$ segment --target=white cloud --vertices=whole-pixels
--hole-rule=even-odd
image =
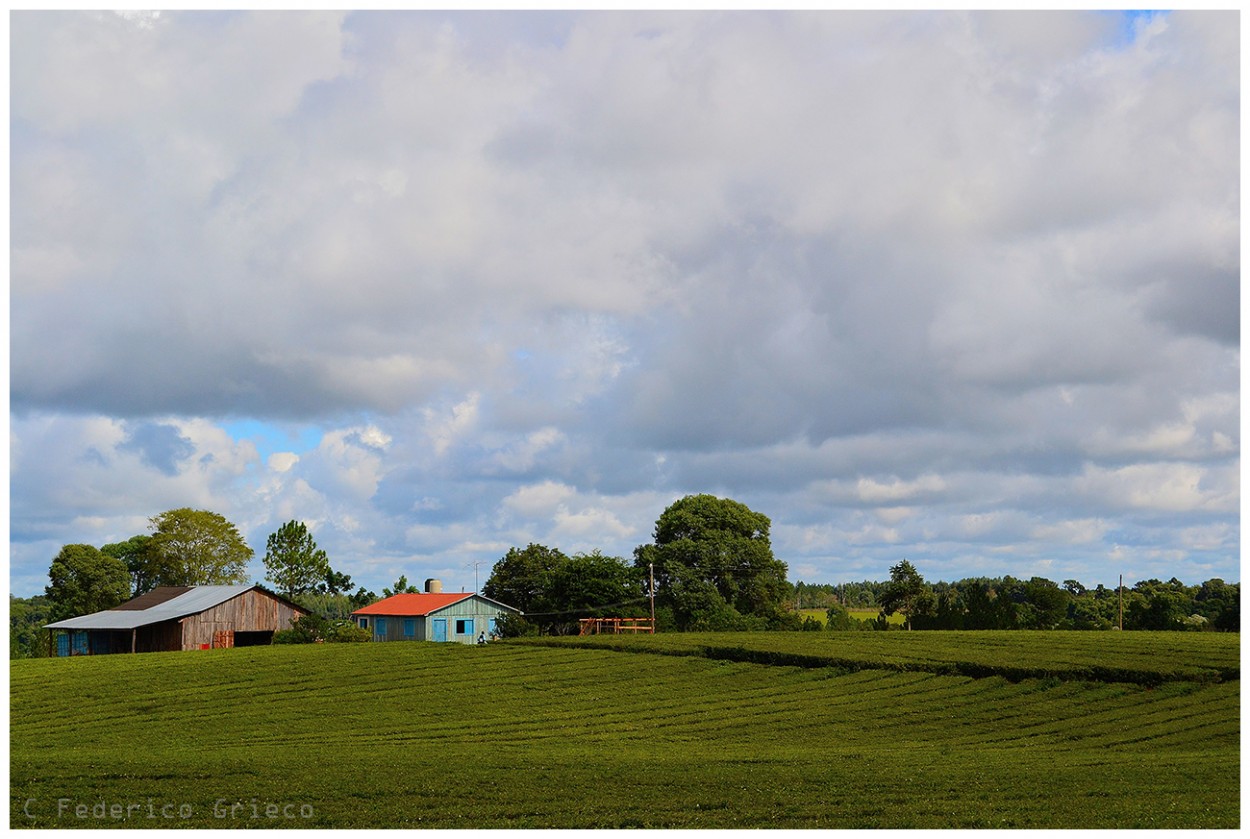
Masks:
[[[440,415],[430,408],[422,409],[427,425],[427,433],[432,441],[435,454],[442,455],[463,435],[472,428],[477,420],[481,394],[473,391],[463,401],[451,407],[449,413]]]
[[[290,452],[278,452],[273,454],[268,458],[267,463],[271,470],[275,472],[281,473],[289,471],[293,466],[299,462],[299,456]]]
[[[521,487],[504,499],[503,505],[529,518],[554,516],[566,503],[576,495],[576,490],[572,487],[552,481],[547,481],[540,484]]]
[[[860,500],[871,504],[892,503],[906,500],[920,496],[932,496],[941,492],[947,488],[946,482],[938,475],[925,475],[911,482],[893,479],[887,483],[868,478],[860,478],[856,483],[856,492]]]
[[[14,13],[11,25],[11,484],[16,576],[32,579],[51,542],[119,536],[160,509],[191,503],[238,517],[256,540],[287,518],[315,521],[334,554],[364,575],[414,562],[446,569],[520,539],[552,539],[627,554],[676,496],[704,490],[749,500],[773,519],[780,549],[823,568],[883,569],[905,553],[948,573],[1010,571],[1052,549],[1057,568],[1096,580],[1111,550],[1179,552],[1178,569],[1236,577],[1239,496],[1240,46],[1235,12],[1154,14],[1133,32],[1117,14],[1045,13],[198,13]],[[239,418],[327,427],[319,448],[259,451],[219,429]]]

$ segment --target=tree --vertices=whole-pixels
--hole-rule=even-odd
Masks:
[[[890,568],[891,578],[880,601],[881,605],[881,615],[887,617],[897,611],[904,615],[906,629],[911,630],[911,619],[917,612],[927,591],[923,578],[909,561],[904,560]]]
[[[394,583],[392,588],[383,588],[383,597],[390,597],[397,594],[410,593],[419,593],[419,588],[414,585],[410,585],[407,580],[406,575],[401,575],[398,580]]]
[[[136,535],[123,542],[107,544],[100,548],[100,553],[122,560],[131,576],[132,596],[137,596],[145,593],[160,584],[158,566],[153,560],[150,549],[152,537],[148,535]]]
[[[324,581],[318,585],[317,590],[323,593],[332,595],[349,594],[351,591],[353,583],[349,575],[338,573],[327,567],[327,571]]]
[[[293,621],[289,629],[280,630],[275,632],[272,640],[273,644],[309,644],[323,641],[329,630],[329,622],[319,614],[311,613],[301,616]]]
[[[637,569],[629,565],[621,558],[606,556],[597,550],[588,554],[580,552],[558,566],[552,574],[550,600],[571,617],[640,616],[645,610],[640,576]]]
[[[1178,630],[1184,628],[1183,621],[1192,611],[1193,598],[1183,583],[1174,578],[1166,583],[1154,579],[1138,582],[1131,591],[1136,597],[1126,598],[1125,613],[1125,627],[1129,629],[1160,630]]]
[[[80,544],[65,545],[53,560],[49,570],[50,584],[44,589],[50,603],[49,618],[56,621],[110,609],[127,600],[130,595],[130,577],[124,564],[118,559],[103,554],[93,546]]]
[[[552,594],[555,575],[570,559],[561,551],[538,544],[531,543],[524,549],[510,548],[506,555],[493,565],[490,576],[483,587],[483,594],[487,597],[518,609],[527,614],[557,611]]]
[[[1027,600],[1034,608],[1031,617],[1031,623],[1021,628],[1050,629],[1057,628],[1066,619],[1072,596],[1067,590],[1061,588],[1054,582],[1044,578],[1033,577],[1024,586]]]
[[[319,549],[304,523],[292,520],[283,525],[268,537],[266,554],[263,561],[267,571],[265,579],[273,583],[279,592],[290,598],[315,590],[318,583],[326,581],[332,573],[325,551]]]
[[[835,603],[827,609],[825,627],[826,631],[846,631],[856,629],[859,621],[851,616],[847,610],[839,604]]]
[[[148,551],[158,585],[225,585],[246,582],[246,566],[254,554],[234,525],[220,515],[209,511],[181,508],[165,512],[150,519],[153,532]]]
[[[45,595],[37,595],[31,598],[19,598],[10,594],[10,659],[45,657],[48,653],[47,635],[41,628],[50,621],[50,603]]]
[[[787,565],[774,557],[769,537],[771,519],[734,500],[704,494],[683,497],[668,507],[655,523],[654,542],[635,549],[635,566],[643,575],[654,565],[657,604],[671,609],[679,628],[740,629],[752,625],[774,626],[783,622]],[[742,617],[757,620],[743,622]]]

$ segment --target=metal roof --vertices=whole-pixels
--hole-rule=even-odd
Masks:
[[[194,586],[160,586],[119,605],[114,607],[109,611],[124,610],[145,610],[164,603],[191,590]]]
[[[394,595],[353,612],[352,615],[405,616],[415,617],[428,615],[466,599],[475,597],[510,611],[519,612],[519,610],[476,593],[405,593]]]
[[[206,585],[193,587],[169,599],[149,598],[158,602],[147,608],[136,609],[130,606],[137,600],[149,597],[150,592],[116,608],[48,624],[43,628],[56,629],[111,629],[126,630],[196,614],[218,605],[257,587],[250,585]]]

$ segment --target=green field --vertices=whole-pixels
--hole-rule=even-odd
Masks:
[[[822,633],[591,638],[555,646],[509,641],[484,648],[413,643],[281,647],[11,662],[11,827],[429,827],[433,828],[788,827],[792,828],[933,827],[1237,827],[1239,823],[1239,655],[1237,635],[1161,633],[897,633],[836,633],[865,642],[856,648]],[[1034,662],[1051,675],[1033,679],[1016,670],[976,677],[940,670],[961,661],[1008,668]],[[1138,683],[1084,678],[1089,674],[1138,673]]]
[[[880,613],[877,609],[856,609],[852,608],[847,610],[848,615],[855,619],[863,621],[872,621],[877,619]],[[797,611],[802,617],[813,617],[823,625],[826,623],[827,609],[811,608],[805,608]],[[887,623],[893,626],[903,626],[905,618],[901,613],[895,612],[887,617]]]

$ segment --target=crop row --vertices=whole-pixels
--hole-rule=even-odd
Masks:
[[[196,813],[186,826],[401,827],[1230,827],[1238,822],[1239,683],[1172,682],[1152,689],[1133,684],[987,678],[883,670],[780,667],[692,656],[619,655],[586,646],[547,648],[508,643],[482,649],[416,643],[248,649],[19,662],[11,669],[11,826],[73,827],[45,805],[32,822],[21,810],[27,800],[187,801]],[[211,814],[217,800],[246,803],[254,799],[308,803],[316,818],[280,824],[222,823]]]
[[[979,677],[997,676],[1013,681],[1050,678],[1065,680],[1123,682],[1152,686],[1173,681],[1219,682],[1239,680],[1239,638],[1238,634],[1025,632],[916,632],[908,633],[696,633],[647,636],[604,635],[581,638],[524,638],[511,643],[554,646],[586,646],[623,652],[640,652],[799,667],[832,667],[847,671],[874,669]]]

